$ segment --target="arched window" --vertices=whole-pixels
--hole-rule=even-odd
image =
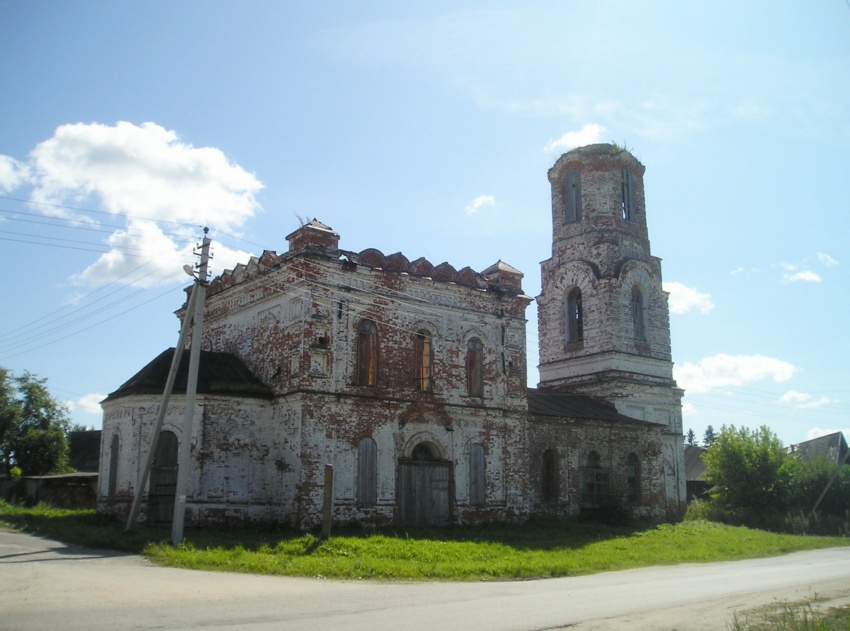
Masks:
[[[629,221],[635,221],[636,217],[636,211],[634,187],[634,179],[631,173],[628,169],[623,169],[621,173],[622,209],[622,218]]]
[[[600,468],[600,464],[601,462],[599,454],[595,451],[588,452],[587,463],[587,468],[591,468],[593,469]]]
[[[645,326],[645,307],[643,294],[638,286],[632,288],[632,296],[631,300],[634,337],[635,340],[642,341],[646,341]]]
[[[425,392],[430,392],[432,388],[433,352],[431,335],[428,331],[420,330],[416,335],[414,341],[415,389]]]
[[[117,481],[119,458],[119,438],[118,434],[114,434],[111,441],[109,461],[109,472],[107,494],[108,501],[113,501],[115,498],[117,490]]]
[[[578,342],[583,340],[583,311],[581,290],[577,287],[568,293],[566,308],[566,323],[567,341],[570,343]]]
[[[375,323],[370,320],[364,320],[359,323],[358,334],[357,381],[358,385],[367,386],[373,386],[377,384],[378,362],[378,332]]]
[[[483,395],[483,344],[479,338],[474,337],[470,339],[467,345],[466,367],[468,392],[469,396],[474,396],[479,397]]]
[[[629,502],[637,503],[640,498],[640,470],[639,459],[635,453],[630,453],[627,458],[626,466],[627,480],[627,498]]]
[[[582,216],[580,171],[573,169],[567,172],[564,178],[563,187],[564,211],[564,223],[572,223],[581,221]]]
[[[365,437],[360,442],[358,446],[357,457],[357,500],[360,505],[375,505],[377,502],[377,449],[375,441],[370,437]]]
[[[557,456],[553,449],[547,449],[542,456],[541,485],[541,498],[544,503],[555,502],[558,494],[558,477]]]
[[[481,505],[485,504],[486,496],[486,463],[484,449],[481,444],[472,444],[470,447],[469,462],[469,501],[470,505]]]

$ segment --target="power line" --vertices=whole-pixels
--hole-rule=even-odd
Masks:
[[[97,214],[113,216],[117,214],[107,211],[103,211],[86,208],[77,207],[54,203],[33,201],[24,199],[5,196],[0,196],[1,199],[43,206],[59,208],[76,211]],[[200,228],[200,224],[196,224],[149,217],[145,217],[138,215],[133,215],[126,213],[119,213],[123,216],[133,219],[137,219],[194,228]]]

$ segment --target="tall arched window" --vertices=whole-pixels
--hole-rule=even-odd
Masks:
[[[567,298],[566,311],[566,323],[567,341],[571,343],[583,340],[583,311],[581,290],[577,287],[570,291]]]
[[[631,173],[628,169],[623,169],[621,173],[622,207],[622,218],[629,221],[635,221],[636,217],[636,211],[634,185],[634,179]]]
[[[470,447],[469,464],[469,501],[470,505],[481,505],[485,504],[486,496],[486,464],[484,448],[481,444],[472,444]]]
[[[365,437],[360,442],[358,446],[357,459],[357,500],[360,505],[375,505],[377,502],[377,449],[375,441],[370,437]]]
[[[483,395],[483,344],[479,338],[474,337],[470,339],[467,345],[466,367],[468,392],[469,396],[475,396],[479,397]]]
[[[431,335],[428,331],[420,330],[414,339],[415,387],[419,391],[430,392],[432,388],[433,352]]]
[[[572,223],[580,221],[582,217],[581,198],[581,191],[580,172],[575,169],[571,169],[565,174],[564,181],[564,223]]]
[[[109,472],[107,494],[108,501],[114,500],[117,492],[117,481],[119,458],[119,438],[118,434],[114,434],[111,441],[109,461]]]
[[[627,497],[628,501],[635,503],[639,501],[640,497],[640,468],[638,456],[634,453],[630,453],[627,458],[626,466],[627,472]]]
[[[553,449],[547,449],[542,456],[541,483],[541,498],[544,503],[554,502],[557,498],[558,492],[558,477],[557,456]]]
[[[634,335],[635,340],[642,341],[646,341],[645,324],[645,310],[644,297],[639,287],[635,286],[632,290],[632,296],[631,300]]]
[[[377,384],[378,364],[378,332],[375,323],[370,320],[364,320],[359,323],[358,332],[357,383],[363,386],[373,386]]]

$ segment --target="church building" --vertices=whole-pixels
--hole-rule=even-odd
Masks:
[[[656,521],[679,519],[686,504],[680,391],[673,380],[667,295],[662,288],[660,261],[649,253],[642,166],[628,151],[606,143],[576,149],[561,156],[549,172],[552,195],[552,253],[542,264],[542,292],[537,296],[540,348],[538,388],[527,388],[526,308],[532,300],[522,287],[522,273],[500,260],[481,272],[370,248],[355,252],[340,248],[340,235],[315,219],[290,234],[286,253],[267,252],[213,279],[207,286],[201,356],[192,436],[181,435],[189,359],[185,352],[156,446],[149,483],[142,500],[142,518],[151,523],[169,523],[174,503],[178,446],[187,439],[191,448],[191,491],[187,499],[187,524],[267,523],[308,529],[321,523],[326,463],[333,465],[332,517],[335,524],[430,526],[523,520],[536,515],[573,517],[613,507]],[[167,349],[105,399],[98,501],[99,512],[126,517],[146,460],[174,349]]]

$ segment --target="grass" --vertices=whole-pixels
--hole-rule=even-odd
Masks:
[[[850,606],[845,605],[823,609],[820,605],[819,599],[816,595],[813,600],[807,600],[790,603],[783,602],[759,609],[740,617],[736,613],[728,627],[732,631],[850,631]]]
[[[252,529],[238,530],[187,530],[185,543],[175,549],[167,543],[169,531],[141,527],[126,535],[120,522],[104,522],[92,511],[59,510],[45,507],[23,508],[0,502],[0,520],[15,528],[41,536],[89,546],[141,553],[158,564],[174,567],[237,572],[350,579],[411,580],[507,580],[578,575],[655,565],[728,560],[776,555],[799,550],[850,545],[850,538],[784,535],[702,521],[628,528],[604,526],[580,521],[544,521],[515,525],[494,525],[429,531],[402,530],[374,532],[340,531],[325,541],[312,534]]]

